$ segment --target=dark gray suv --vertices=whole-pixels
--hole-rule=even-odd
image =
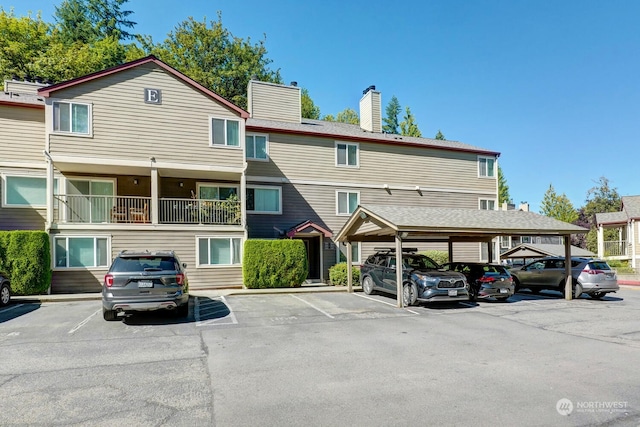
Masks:
[[[187,276],[185,271],[186,265],[182,263],[173,251],[142,252],[138,251],[123,251],[114,259],[108,272],[105,276],[102,291],[103,316],[105,320],[116,320],[118,315],[138,311],[167,310],[173,311],[179,316],[188,316],[188,303],[189,297]]]

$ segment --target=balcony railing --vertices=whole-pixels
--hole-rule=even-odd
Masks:
[[[115,196],[55,195],[56,206],[54,221],[60,223],[88,223],[92,224],[131,223],[151,223],[151,197]],[[161,198],[159,202],[159,224],[200,224],[223,225],[241,225],[241,206],[239,201],[226,200],[220,201],[214,200],[169,198]]]
[[[604,241],[604,256],[608,257],[609,256],[625,256],[628,254],[627,247],[627,241],[623,240],[616,241]]]

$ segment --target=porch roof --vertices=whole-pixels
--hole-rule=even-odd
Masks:
[[[328,238],[332,236],[332,232],[310,220],[308,220],[291,228],[286,232],[286,236],[290,238],[294,237],[297,233],[308,233],[321,234]]]

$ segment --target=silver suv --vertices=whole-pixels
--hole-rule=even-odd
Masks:
[[[596,259],[573,257],[571,261],[572,281],[574,298],[578,298],[583,293],[588,294],[591,298],[600,299],[607,293],[615,292],[619,290],[616,273],[605,261]],[[565,288],[565,259],[561,257],[546,257],[527,264],[519,268],[515,268],[510,271],[514,279],[517,291],[521,288],[527,288],[536,293],[543,289],[560,291],[564,296]]]
[[[103,318],[108,321],[117,319],[118,315],[137,311],[168,310],[174,311],[178,316],[187,316],[189,295],[187,276],[185,272],[186,264],[180,262],[176,254],[172,251],[141,252],[137,251],[123,251],[117,255],[104,279],[102,290]]]

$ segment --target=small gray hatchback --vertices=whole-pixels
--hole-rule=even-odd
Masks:
[[[108,272],[105,276],[102,288],[102,302],[104,319],[109,321],[118,319],[118,315],[138,311],[167,310],[173,311],[179,316],[187,316],[189,296],[187,276],[185,272],[186,264],[181,263],[176,254],[172,251],[141,252],[137,251],[123,251],[115,257]]]

